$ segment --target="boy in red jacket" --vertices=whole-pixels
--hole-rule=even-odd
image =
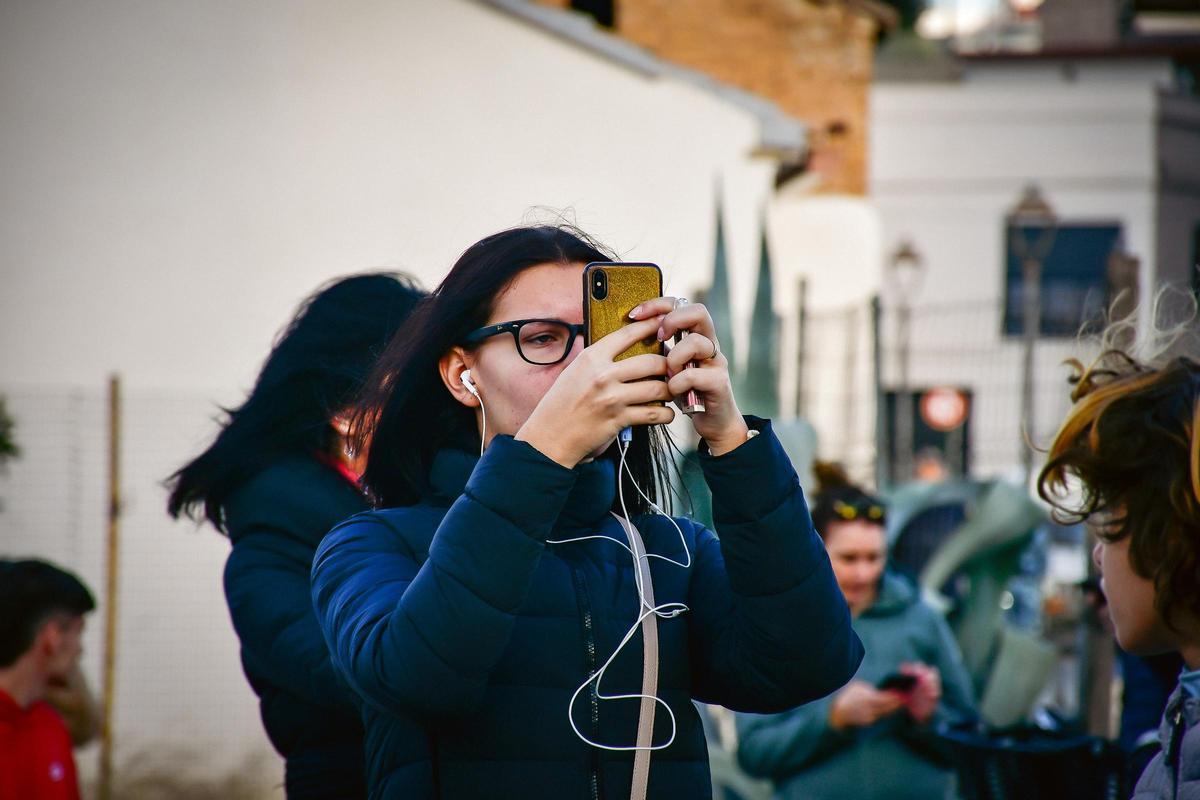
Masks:
[[[0,800],[77,800],[79,794],[70,736],[60,715],[44,700],[49,686],[66,679],[79,662],[85,615],[96,607],[90,592],[76,577],[45,562],[0,560]]]

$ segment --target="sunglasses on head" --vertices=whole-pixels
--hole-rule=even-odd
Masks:
[[[881,523],[885,520],[886,513],[884,506],[870,499],[863,499],[853,503],[847,503],[839,500],[834,502],[832,506],[834,513],[842,520],[848,521],[863,519]]]

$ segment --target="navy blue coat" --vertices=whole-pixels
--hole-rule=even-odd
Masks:
[[[638,614],[631,554],[606,540],[550,545],[545,540],[599,533],[626,541],[621,527],[609,513],[617,489],[612,463],[598,461],[567,470],[521,441],[497,436],[481,460],[459,450],[439,452],[430,477],[435,493],[420,505],[365,513],[342,524],[325,539],[313,563],[315,607],[337,666],[365,701],[367,778],[372,798],[621,798],[629,795],[633,754],[594,749],[573,735],[567,708],[574,690],[609,657]],[[656,602],[684,602],[691,611],[660,622],[660,696],[672,709],[679,725],[674,744],[652,756],[650,797],[708,797],[711,793],[705,737],[692,698],[747,711],[778,711],[826,695],[851,678],[864,655],[821,542],[815,534],[794,470],[768,425],[762,434],[722,457],[701,457],[722,539],[691,520],[679,519],[693,561],[689,570],[651,558]],[[635,742],[639,701],[598,701],[587,691],[573,709],[576,725],[594,739],[617,746]],[[640,633],[609,668],[601,692],[640,692],[642,660]],[[635,519],[649,551],[683,560],[680,537],[667,518],[645,515]],[[656,715],[655,743],[666,741],[671,725],[661,706]]]
[[[232,493],[225,505],[227,527],[233,546],[225,567],[224,585],[231,618],[240,641],[244,671],[260,702],[262,719],[270,741],[286,761],[286,790],[290,800],[366,797],[363,773],[363,728],[356,698],[332,668],[328,651],[311,604],[309,578],[313,556],[321,540],[333,525],[369,507],[357,489],[334,469],[308,457],[281,460],[261,471]]]

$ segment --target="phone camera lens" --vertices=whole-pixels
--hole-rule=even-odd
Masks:
[[[591,290],[592,296],[596,301],[601,301],[607,298],[608,294],[608,278],[606,272],[602,270],[596,270],[593,274],[591,285]]]

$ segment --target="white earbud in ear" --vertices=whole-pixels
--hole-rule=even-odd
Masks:
[[[460,379],[468,392],[477,399],[481,399],[472,379],[470,369],[463,371],[460,376]]]
[[[486,439],[487,422],[486,407],[472,379],[470,369],[460,372],[460,379],[467,391],[479,401],[481,411],[483,415],[483,424],[481,434],[481,441],[480,454],[482,458],[484,450],[484,443]]]

